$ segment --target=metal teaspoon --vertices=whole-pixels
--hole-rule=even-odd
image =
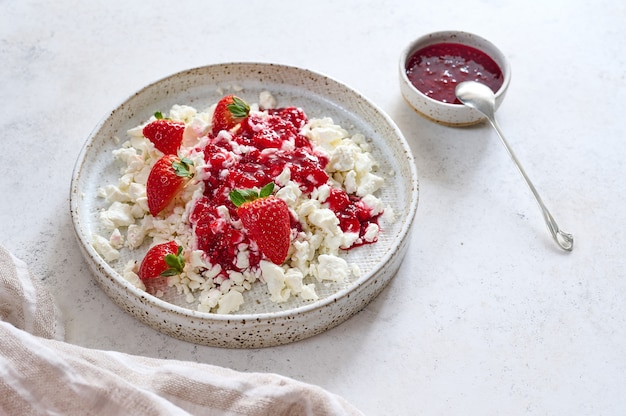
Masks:
[[[478,111],[485,116],[497,133],[502,142],[533,194],[542,211],[545,222],[555,242],[563,249],[567,251],[572,251],[573,247],[573,236],[560,230],[556,222],[544,204],[540,196],[529,178],[506,140],[495,119],[495,97],[493,91],[487,86],[481,83],[473,81],[466,81],[457,85],[455,90],[457,98],[465,105]]]

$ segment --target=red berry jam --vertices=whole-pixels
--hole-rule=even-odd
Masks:
[[[317,150],[308,138],[298,133],[308,120],[303,110],[291,107],[269,110],[267,115],[250,114],[234,132],[222,132],[208,137],[209,141],[203,149],[205,158],[204,194],[196,203],[189,215],[196,239],[197,248],[204,251],[212,264],[221,266],[221,275],[228,278],[228,271],[240,271],[246,267],[257,268],[262,258],[260,253],[248,249],[248,264],[237,264],[239,245],[251,246],[251,242],[244,231],[233,226],[238,219],[236,207],[229,199],[229,193],[235,189],[261,188],[278,177],[285,168],[289,169],[291,180],[297,183],[303,194],[307,195],[328,181],[329,177],[325,170],[328,160],[326,154]],[[377,219],[359,198],[348,194],[342,189],[332,188],[329,198],[324,202],[338,217],[341,229],[345,232],[357,233],[362,238],[370,223],[376,223]],[[301,232],[302,228],[297,219],[292,217],[291,228]],[[226,206],[230,218],[225,218],[219,209]],[[369,243],[361,239],[352,246]]]
[[[483,52],[470,46],[454,43],[440,43],[431,45],[416,51],[409,59],[406,66],[406,72],[409,80],[417,89],[433,99],[446,103],[461,104],[455,94],[456,85],[464,81],[476,81],[486,84],[496,93],[504,82],[502,70],[494,60]]]
[[[328,206],[336,215],[340,222],[340,226],[343,232],[347,232],[358,233],[361,237],[365,232],[368,225],[373,222],[375,223],[377,218],[373,217],[370,209],[366,205],[362,203],[361,199],[355,196],[349,195],[341,189],[333,188],[328,198],[325,202]]]

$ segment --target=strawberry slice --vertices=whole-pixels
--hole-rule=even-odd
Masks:
[[[240,98],[234,95],[228,95],[221,98],[218,102],[214,111],[212,119],[212,132],[215,136],[222,130],[231,130],[249,115],[250,108],[247,102]]]
[[[142,131],[144,136],[150,140],[158,150],[165,154],[172,154],[176,155],[183,139],[183,134],[185,129],[185,125],[183,122],[179,122],[163,118],[160,112],[155,113],[156,120],[146,125]]]
[[[256,242],[260,252],[272,262],[279,265],[283,263],[287,256],[290,244],[290,214],[287,204],[281,199],[272,195],[275,183],[271,182],[263,187],[259,193],[252,189],[240,190],[236,189],[229,193],[231,200],[237,207],[237,214],[240,218],[250,240]]]
[[[165,155],[156,162],[152,168],[147,179],[146,188],[148,207],[151,214],[155,217],[168,206],[184,187],[193,176],[191,169],[193,162],[186,158],[180,158],[176,155]]]
[[[172,276],[182,273],[185,262],[182,254],[183,248],[174,241],[168,242],[156,245],[149,249],[141,263],[138,275],[142,281],[144,281],[162,276]]]

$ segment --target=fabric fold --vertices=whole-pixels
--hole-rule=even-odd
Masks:
[[[138,356],[112,351],[90,349],[67,343],[62,340],[63,329],[52,297],[34,278],[24,263],[0,245],[0,414],[43,415],[219,415],[362,415],[362,413],[341,397],[316,386],[272,373],[245,373],[213,365],[167,359],[160,359]]]

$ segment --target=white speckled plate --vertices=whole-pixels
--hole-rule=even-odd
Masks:
[[[70,201],[71,216],[80,247],[100,286],[120,307],[143,322],[168,335],[195,343],[213,346],[241,348],[255,348],[283,344],[307,338],[339,324],[360,310],[380,292],[396,272],[406,251],[410,231],[418,204],[418,179],[412,154],[400,131],[386,114],[363,96],[332,78],[300,68],[273,64],[253,63],[230,63],[202,67],[180,72],[149,85],[131,96],[101,121],[88,139],[77,160],[72,179]],[[120,167],[114,160],[112,152],[126,136],[126,131],[144,122],[156,111],[168,111],[173,104],[186,104],[202,109],[214,103],[225,93],[232,90],[249,102],[258,102],[259,92],[269,90],[277,98],[278,106],[297,106],[303,108],[310,118],[329,116],[352,133],[361,132],[371,141],[374,156],[379,162],[387,184],[378,196],[397,213],[395,223],[383,225],[378,243],[355,248],[344,254],[348,262],[358,264],[362,272],[360,277],[338,286],[318,285],[319,301],[304,301],[298,298],[282,304],[271,303],[262,282],[246,295],[246,305],[235,314],[225,315],[199,312],[182,298],[173,295],[157,298],[129,284],[120,273],[129,258],[142,259],[144,251],[122,250],[121,260],[108,263],[95,251],[91,243],[93,234],[99,232],[99,212],[107,205],[97,194],[98,187],[116,182]]]

